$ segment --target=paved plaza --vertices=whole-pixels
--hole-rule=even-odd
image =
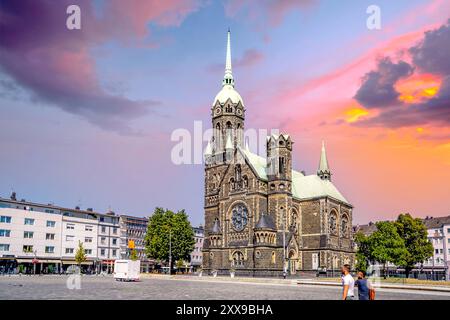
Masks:
[[[311,285],[299,285],[292,281],[269,283],[263,279],[258,279],[253,282],[243,282],[238,279],[230,279],[226,281],[222,279],[206,278],[197,279],[178,277],[145,277],[139,282],[117,282],[110,276],[82,276],[79,288],[77,281],[69,281],[69,287],[67,283],[70,276],[0,276],[0,299],[96,299],[119,300],[146,299],[154,300],[163,299],[175,300],[180,299],[208,299],[219,300],[242,299],[271,299],[292,300],[319,299],[334,300],[339,299],[341,291],[340,287],[334,287]],[[450,300],[450,293],[392,289],[378,289],[376,298],[380,300],[443,299]]]

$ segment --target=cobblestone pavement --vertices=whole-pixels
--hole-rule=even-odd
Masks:
[[[67,285],[68,276],[0,276],[0,299],[104,299],[123,300],[138,299],[213,299],[217,300],[240,299],[324,299],[328,300],[339,299],[341,290],[336,287],[298,285],[289,283],[283,284],[276,283],[246,282],[239,282],[238,279],[231,281],[217,281],[203,278],[202,280],[157,277],[153,278],[144,278],[139,282],[119,282],[108,276],[81,276],[81,289],[69,289]],[[377,299],[450,299],[450,294],[446,293],[403,290],[380,289],[377,293]],[[76,287],[76,282],[70,282],[70,287]]]

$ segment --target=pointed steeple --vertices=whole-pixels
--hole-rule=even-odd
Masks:
[[[330,180],[331,178],[331,171],[330,171],[327,159],[324,141],[322,141],[322,145],[321,154],[318,171],[317,170],[317,175],[323,180]]]
[[[231,55],[231,36],[230,29],[228,29],[227,36],[227,49],[226,53],[225,74],[222,83],[223,86],[228,85],[234,87],[234,79],[232,74]]]

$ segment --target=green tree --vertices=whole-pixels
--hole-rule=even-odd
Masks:
[[[396,229],[399,235],[404,242],[405,250],[402,257],[397,265],[405,268],[406,277],[409,277],[410,272],[416,264],[424,261],[433,255],[433,245],[428,239],[427,234],[427,230],[421,219],[417,218],[412,218],[410,214],[400,214],[395,223]]]
[[[75,256],[75,261],[76,261],[78,265],[80,270],[81,270],[81,264],[87,260],[86,253],[85,255],[85,250],[81,241],[79,241],[77,250]]]
[[[370,245],[369,237],[365,235],[365,234],[361,232],[357,232],[355,235],[355,241],[357,245],[356,260],[356,269],[358,270],[365,271],[366,273],[369,263],[371,262]]]
[[[130,255],[130,259],[133,261],[139,260],[138,259],[138,255],[136,249],[131,249]]]
[[[146,253],[148,257],[161,261],[169,261],[169,252],[171,246],[172,261],[183,260],[190,261],[190,254],[194,248],[194,233],[187,215],[184,210],[179,211],[175,213],[169,210],[165,210],[161,208],[156,208],[153,215],[149,219],[147,233],[145,237],[145,243]],[[170,265],[170,270],[173,268]]]
[[[368,243],[369,259],[383,264],[384,277],[386,278],[386,264],[389,262],[399,265],[404,263],[403,259],[406,253],[405,243],[398,233],[394,222],[386,221],[376,222],[377,230],[368,237]]]

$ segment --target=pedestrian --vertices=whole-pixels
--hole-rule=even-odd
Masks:
[[[341,268],[342,276],[342,281],[343,291],[342,300],[354,300],[354,286],[355,282],[353,278],[350,273],[350,265],[346,264]]]
[[[369,294],[371,290],[373,290],[372,286],[370,282],[366,277],[366,275],[365,271],[360,270],[357,274],[358,279],[355,283],[355,287],[356,285],[358,289],[358,292],[359,300],[372,300]]]

